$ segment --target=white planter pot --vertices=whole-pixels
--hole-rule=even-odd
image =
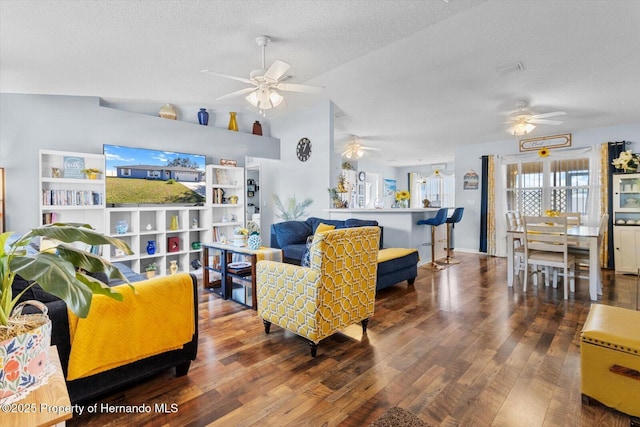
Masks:
[[[247,237],[244,235],[233,235],[233,245],[237,247],[245,247],[247,244]]]

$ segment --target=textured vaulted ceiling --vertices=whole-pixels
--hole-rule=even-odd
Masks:
[[[217,97],[245,87],[243,83],[200,73],[201,68],[244,77],[260,65],[260,50],[254,39],[264,33],[273,39],[266,52],[267,66],[276,58],[292,63],[289,82],[326,86],[323,95],[285,93],[286,104],[267,114],[273,117],[303,108],[320,99],[331,99],[345,116],[336,120],[336,140],[345,142],[350,134],[362,136],[366,145],[383,148],[380,152],[368,152],[371,158],[397,166],[452,161],[454,146],[508,139],[503,121],[519,99],[528,100],[534,113],[562,110],[567,112],[562,126],[537,126],[532,137],[640,121],[640,1],[427,0],[227,1],[170,1],[0,1],[0,91],[9,92],[98,96],[112,101],[172,103],[217,108],[246,106],[244,99],[216,101]],[[495,69],[521,60],[526,70],[500,75]]]

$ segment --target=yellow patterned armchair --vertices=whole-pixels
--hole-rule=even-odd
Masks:
[[[310,248],[310,268],[270,261],[260,261],[257,265],[257,295],[258,315],[262,317],[266,334],[270,331],[271,322],[307,339],[311,347],[311,356],[315,357],[319,341],[356,322],[361,322],[364,335],[369,317],[374,313],[378,247],[380,227],[355,227],[321,232],[316,234]]]

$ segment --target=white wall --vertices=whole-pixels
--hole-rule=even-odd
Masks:
[[[275,216],[278,212],[274,209],[273,194],[277,195],[283,203],[294,195],[298,203],[308,198],[314,201],[306,210],[306,214],[301,220],[311,216],[325,217],[329,202],[328,188],[330,184],[333,144],[333,102],[323,101],[304,110],[270,120],[271,133],[280,140],[280,160],[253,158],[247,159],[252,163],[259,163],[261,171],[261,216],[263,244],[269,245],[269,232],[271,224],[283,221]],[[304,162],[298,160],[296,153],[297,142],[305,136],[312,142],[312,150],[310,158]]]
[[[145,114],[134,113],[100,106],[99,97],[89,97],[11,94],[1,93],[0,98],[0,165],[6,169],[6,217],[8,230],[23,232],[39,224],[38,195],[38,153],[40,149],[62,150],[102,154],[103,144],[117,144],[206,155],[206,163],[218,164],[220,158],[236,159],[239,165],[244,165],[245,157],[249,155],[277,159],[280,154],[280,143],[276,138],[255,136],[249,133],[228,131],[226,127],[202,126],[192,122],[168,120]]]
[[[480,226],[481,181],[478,190],[464,190],[462,177],[472,168],[481,177],[481,155],[498,155],[515,154],[519,152],[519,140],[514,137],[508,139],[480,144],[474,144],[457,147],[455,153],[456,193],[456,206],[460,206],[465,208],[462,221],[455,227],[456,249],[475,252],[479,250]],[[631,148],[634,152],[640,151],[640,123],[629,125],[591,129],[572,133],[572,147],[598,146],[603,143],[626,140],[636,142]]]

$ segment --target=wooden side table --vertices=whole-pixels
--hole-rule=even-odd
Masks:
[[[49,359],[54,369],[54,373],[48,378],[47,382],[28,394],[25,398],[13,404],[3,406],[0,417],[2,426],[8,427],[37,426],[65,426],[65,421],[72,418],[72,408],[68,394],[56,346],[50,346],[49,351]]]
[[[256,250],[249,249],[248,247],[239,247],[228,244],[216,243],[208,243],[202,245],[203,251],[203,286],[208,289],[211,285],[210,278],[211,271],[220,274],[220,291],[216,292],[225,299],[231,299],[242,304],[249,306],[256,311],[257,308],[256,275],[256,265],[258,261],[265,260],[282,261],[282,253],[281,249],[262,247]],[[233,298],[233,279],[236,278],[250,286],[251,298],[250,303],[247,303],[246,298],[241,301]],[[245,274],[236,274],[228,269],[228,265],[231,261],[234,254],[242,255],[246,261],[250,263],[250,270]],[[213,258],[212,251],[218,252],[219,259],[218,260],[219,265],[213,265],[209,258]],[[215,284],[219,284],[216,280]]]

